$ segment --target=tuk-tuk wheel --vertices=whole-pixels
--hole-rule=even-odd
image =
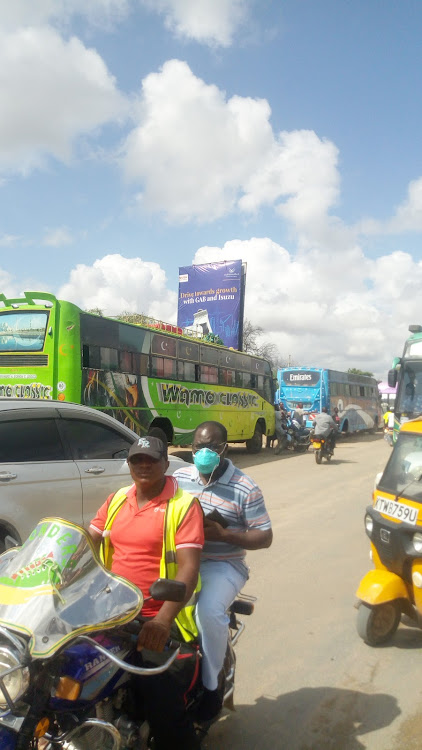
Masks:
[[[400,621],[401,613],[399,602],[392,601],[371,607],[364,603],[360,604],[357,617],[357,630],[360,637],[369,645],[376,646],[386,642],[393,636],[397,629]]]

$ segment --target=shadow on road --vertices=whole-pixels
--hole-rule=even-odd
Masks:
[[[234,714],[225,713],[213,727],[201,747],[205,750],[222,750],[228,748],[235,750],[307,750],[363,750],[366,746],[359,738],[391,724],[401,712],[395,698],[386,694],[369,694],[357,691],[325,687],[299,689],[276,698],[266,697],[259,698],[254,705],[237,706]]]

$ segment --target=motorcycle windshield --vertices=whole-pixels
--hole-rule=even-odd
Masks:
[[[41,658],[53,653],[78,635],[113,627],[132,620],[142,607],[143,598],[139,589],[128,581],[107,571],[99,561],[89,534],[82,527],[59,518],[46,518],[41,520],[21,547],[8,550],[0,556],[0,625],[29,636],[29,651],[34,658]]]

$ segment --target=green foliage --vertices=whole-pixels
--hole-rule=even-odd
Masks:
[[[103,317],[102,316],[104,315],[103,311],[99,308],[91,308],[93,309],[89,309],[85,310],[86,313],[95,315]]]
[[[220,337],[216,334],[212,333],[209,333],[204,336],[203,341],[209,343],[211,343],[220,345],[224,345],[224,343]]]
[[[123,322],[141,325],[147,325],[152,320],[147,315],[140,313],[134,313],[125,311],[115,317],[116,319]]]
[[[363,371],[359,369],[355,368],[350,368],[346,371],[350,374],[363,375],[371,377],[374,377],[373,373],[368,371]]]

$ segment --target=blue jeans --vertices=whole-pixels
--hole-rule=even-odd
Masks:
[[[202,681],[204,686],[210,690],[216,690],[218,683],[218,675],[223,665],[227,644],[229,617],[226,611],[248,579],[247,571],[241,572],[228,561],[220,561],[206,560],[201,562],[200,571],[202,586],[196,609],[196,620],[198,627],[203,658],[202,663]]]

